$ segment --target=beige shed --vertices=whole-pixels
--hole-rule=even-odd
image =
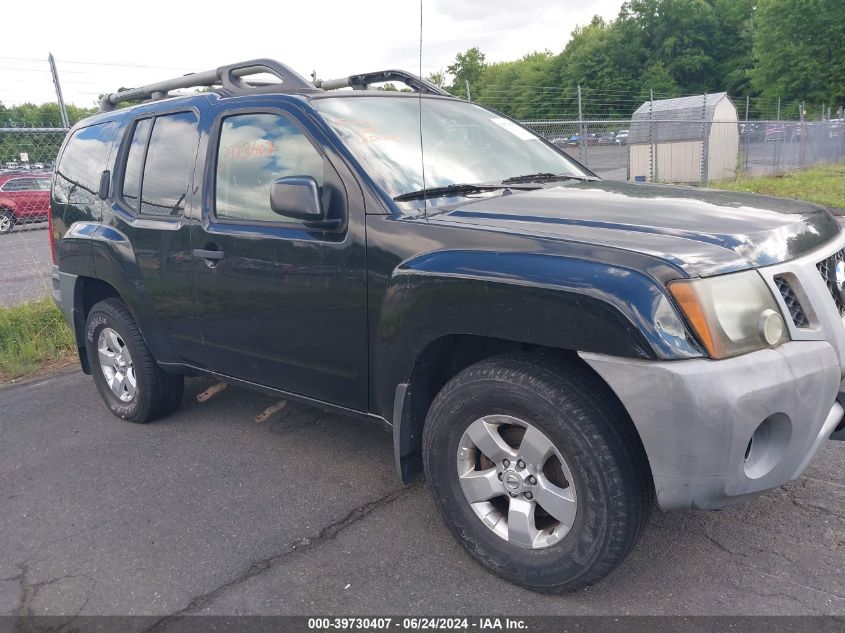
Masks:
[[[739,137],[737,111],[726,92],[644,102],[633,114],[628,138],[629,166],[629,180],[685,183],[696,183],[734,178],[738,159]]]

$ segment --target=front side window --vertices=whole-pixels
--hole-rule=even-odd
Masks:
[[[299,128],[285,117],[276,114],[254,113],[226,117],[222,122],[218,147],[215,192],[215,214],[219,219],[272,222],[298,222],[294,219],[280,216],[270,209],[270,190],[272,182],[285,176],[311,176],[321,187],[324,181],[324,162],[322,157]]]
[[[174,216],[183,213],[196,152],[198,136],[197,129],[197,119],[193,111],[157,116],[152,125],[142,178],[140,212],[147,215]]]

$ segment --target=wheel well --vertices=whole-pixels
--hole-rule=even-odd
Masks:
[[[451,378],[470,365],[499,354],[524,351],[537,353],[570,365],[575,365],[592,374],[598,384],[606,390],[609,397],[616,399],[615,394],[601,377],[573,351],[500,339],[467,335],[450,335],[430,343],[417,358],[411,374],[401,412],[396,411],[394,417],[394,446],[396,454],[398,472],[405,483],[413,481],[422,469],[422,433],[429,407],[440,390]]]
[[[115,288],[106,282],[99,279],[87,277],[80,277],[81,284],[78,288],[79,295],[77,305],[81,306],[81,316],[83,324],[91,309],[96,303],[109,298],[116,298],[120,299],[120,295]]]
[[[92,307],[98,302],[108,298],[120,298],[119,293],[109,284],[99,279],[88,277],[80,277],[76,286],[74,300],[75,310],[74,314],[76,339],[78,353],[83,372],[90,375],[91,371],[88,362],[84,347],[84,328],[87,317]]]

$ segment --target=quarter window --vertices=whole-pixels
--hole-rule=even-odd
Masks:
[[[146,157],[144,163],[140,210],[141,214],[165,216],[180,215],[184,210],[188,187],[197,147],[197,119],[193,112],[183,112],[156,117],[152,125]]]
[[[58,202],[69,202],[73,204],[92,204],[95,200],[102,171],[106,169],[112,141],[115,135],[117,126],[116,122],[106,122],[78,129],[69,140],[56,170],[56,186],[55,195]]]
[[[299,128],[283,116],[263,113],[228,116],[222,123],[218,148],[215,193],[215,215],[221,219],[279,222],[298,222],[291,218],[284,218],[274,213],[270,207],[270,188],[273,181],[286,176],[309,176],[314,178],[320,187],[324,181],[324,159]]]

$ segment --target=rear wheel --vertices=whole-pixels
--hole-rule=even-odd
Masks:
[[[15,224],[15,220],[13,215],[10,211],[6,210],[2,210],[0,213],[0,235],[9,233],[13,228]]]
[[[111,411],[117,416],[132,422],[145,423],[173,412],[181,403],[184,387],[184,376],[164,373],[153,358],[132,316],[124,304],[116,299],[107,299],[96,304],[89,313],[86,323],[86,351],[95,383],[103,399]]]
[[[477,363],[455,376],[439,393],[429,411],[423,438],[425,470],[434,498],[447,526],[472,556],[495,573],[516,584],[543,591],[574,591],[600,581],[624,560],[639,539],[653,505],[653,488],[643,449],[628,416],[605,386],[580,366],[524,354],[497,357]]]

